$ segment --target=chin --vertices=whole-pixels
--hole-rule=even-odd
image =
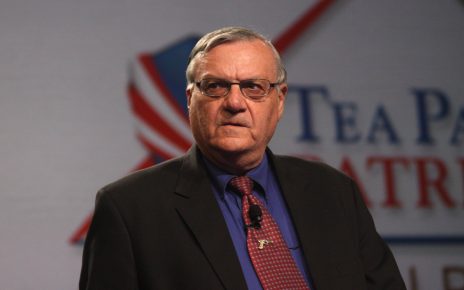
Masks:
[[[222,140],[219,142],[215,143],[212,147],[216,148],[216,150],[221,151],[225,153],[238,153],[242,152],[249,151],[252,147],[249,142],[243,142],[243,138],[241,138],[240,142],[237,142],[237,138],[234,138],[234,140]]]

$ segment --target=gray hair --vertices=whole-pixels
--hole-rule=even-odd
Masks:
[[[195,82],[194,75],[198,58],[202,57],[212,49],[217,46],[226,43],[238,41],[245,41],[260,40],[270,47],[275,56],[277,77],[276,83],[282,83],[286,82],[287,74],[278,52],[272,43],[267,38],[260,34],[247,28],[239,27],[226,27],[211,32],[203,36],[195,45],[190,54],[186,71],[186,77],[188,85],[190,85]]]

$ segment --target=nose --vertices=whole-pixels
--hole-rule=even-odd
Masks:
[[[239,86],[239,84],[231,84],[231,87],[229,92],[224,99],[224,105],[227,111],[234,112],[234,113],[246,110],[246,106],[245,97],[243,96]]]

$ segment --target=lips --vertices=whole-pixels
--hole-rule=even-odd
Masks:
[[[225,121],[220,123],[221,126],[227,126],[244,127],[249,127],[249,126],[246,122],[236,121]]]

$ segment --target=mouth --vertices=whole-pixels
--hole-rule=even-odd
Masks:
[[[241,122],[223,122],[222,121],[221,126],[225,126],[242,127],[247,127],[249,126],[245,123]]]

